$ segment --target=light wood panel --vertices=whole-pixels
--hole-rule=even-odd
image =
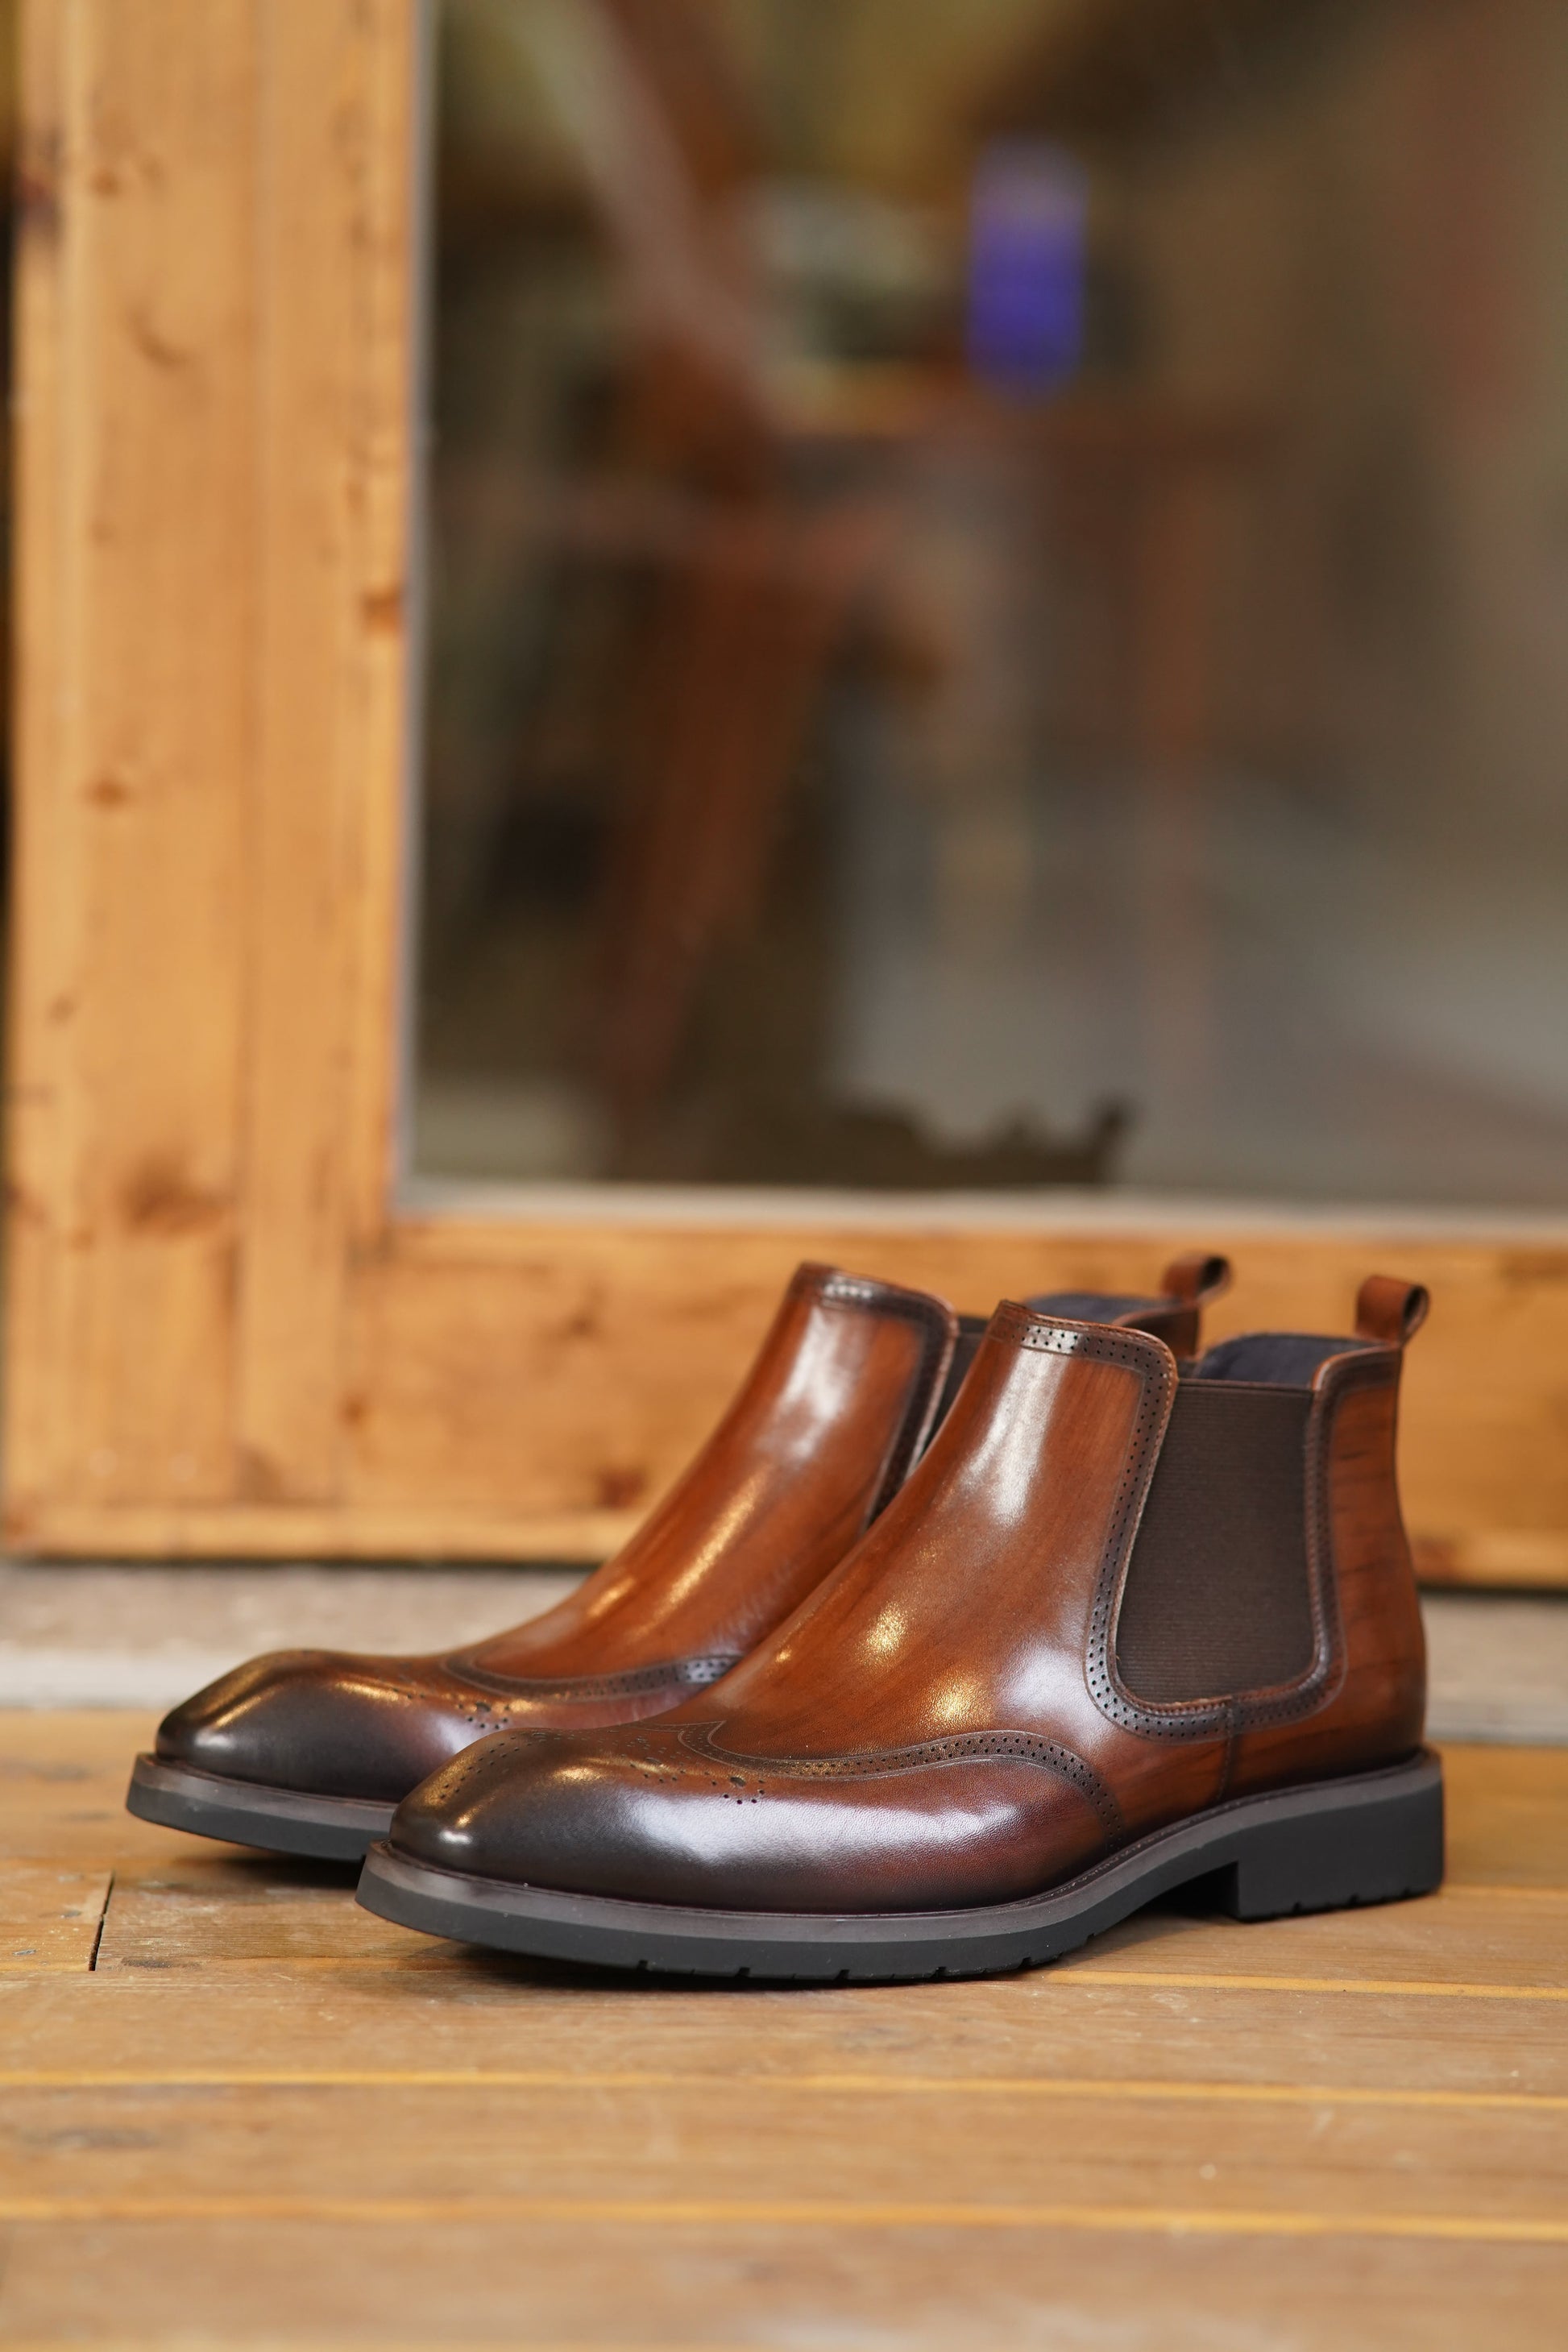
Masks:
[[[19,256],[21,724],[14,1011],[8,1524],[14,1540],[75,1549],[74,1517],[99,1530],[85,1547],[131,1549],[146,1513],[259,1515],[341,1503],[345,1418],[344,1320],[355,1255],[384,1220],[390,1150],[407,562],[414,0],[29,0],[24,13],[25,189]]]
[[[1173,1212],[1156,1203],[742,1203],[608,1217],[585,1201],[547,1218],[525,1199],[415,1210],[396,1196],[393,1144],[406,850],[417,184],[414,0],[26,0],[18,297],[19,686],[17,910],[14,958],[4,1527],[13,1547],[47,1554],[601,1555],[630,1527],[711,1423],[795,1263],[808,1255],[938,1287],[969,1308],[1050,1284],[1143,1288],[1176,1246],[1231,1247],[1244,1282],[1214,1327],[1343,1328],[1357,1280],[1373,1265],[1431,1281],[1438,1308],[1412,1360],[1405,1444],[1410,1514],[1429,1576],[1514,1583],[1568,1580],[1568,1229]]]
[[[403,1936],[351,1910],[346,1874],[267,1863],[134,1823],[113,1804],[144,1717],[0,1717],[0,1886],[89,1913],[114,1873],[96,1968],[74,1920],[65,1946],[0,1972],[0,2336],[18,2344],[313,2346],[752,2347],[887,2341],[915,2347],[1107,2341],[1142,2347],[1554,2347],[1568,2291],[1568,1751],[1449,1751],[1456,1872],[1440,1897],[1372,1913],[1247,1927],[1158,1911],[1059,1968],[984,1983],[811,1990],[639,1985],[570,1969],[533,1969]]]
[[[252,131],[268,183],[255,219],[261,329],[257,379],[258,614],[245,918],[250,1016],[241,1065],[244,1156],[235,1351],[234,1462],[226,1497],[273,1507],[335,1501],[342,1488],[344,1313],[355,1234],[379,1218],[390,1168],[391,963],[396,943],[387,848],[396,839],[407,504],[408,175],[412,130],[402,6],[276,0],[257,14],[261,47]],[[369,1053],[358,1030],[368,1000],[382,1016]],[[354,1197],[366,1157],[375,1167],[370,1202]]]
[[[1325,1226],[1319,1221],[1193,1220],[1101,1211],[1099,1233],[1042,1213],[1032,1228],[843,1224],[765,1230],[560,1225],[546,1233],[503,1219],[404,1217],[355,1294],[357,1446],[346,1471],[354,1507],[378,1527],[442,1486],[458,1549],[487,1543],[503,1476],[559,1527],[581,1511],[603,1541],[605,1507],[618,1496],[640,1501],[664,1484],[718,1411],[793,1265],[806,1254],[936,1289],[967,1309],[986,1311],[997,1297],[1055,1286],[1142,1290],[1177,1250],[1200,1240],[1233,1250],[1241,1279],[1209,1318],[1215,1337],[1252,1328],[1346,1329],[1363,1274],[1380,1265],[1430,1283],[1438,1304],[1409,1359],[1402,1454],[1408,1517],[1431,1580],[1550,1584],[1568,1575],[1568,1250],[1439,1240],[1415,1223]]]
[[[229,1480],[227,1369],[243,961],[237,939],[242,845],[237,796],[209,785],[243,766],[248,686],[251,393],[255,326],[247,244],[258,204],[252,143],[233,135],[256,73],[250,12],[242,0],[214,0],[206,41],[188,39],[190,9],[153,0],[136,11],[65,7],[28,20],[20,315],[23,342],[19,500],[21,663],[15,1160],[25,1231],[55,1244],[18,1268],[17,1322],[37,1310],[57,1334],[16,1436],[104,1504],[175,1481],[193,1499],[224,1493]],[[28,790],[43,761],[55,789]]]

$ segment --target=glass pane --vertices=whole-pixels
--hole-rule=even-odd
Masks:
[[[1555,1204],[1568,1176],[1568,9],[1512,0],[447,0],[438,12],[428,646],[415,1129],[421,1175],[916,1188],[1119,1183],[1302,1196]]]

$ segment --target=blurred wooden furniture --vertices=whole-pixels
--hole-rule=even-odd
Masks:
[[[768,322],[736,215],[763,163],[762,141],[718,18],[694,0],[577,0],[576,78],[561,111],[574,140],[585,202],[613,261],[626,337],[604,449],[565,489],[556,548],[582,552],[587,520],[605,584],[632,583],[609,640],[622,672],[604,698],[605,763],[616,782],[588,1050],[620,1147],[633,1146],[668,1087],[702,979],[716,951],[754,921],[779,809],[885,526],[874,507],[853,489],[805,505],[792,488],[790,436],[763,370]],[[648,531],[648,506],[663,499],[668,528]]]
[[[668,1085],[702,971],[718,946],[742,936],[756,919],[782,802],[885,526],[874,507],[849,504],[815,516],[770,498],[710,508],[679,564],[667,572],[641,644],[634,648],[623,732],[626,786],[625,816],[613,835],[602,919],[596,1065],[621,1137],[633,1140]]]
[[[1152,1056],[1174,1083],[1198,1087],[1207,1077],[1214,1030],[1212,951],[1202,881],[1205,784],[1220,753],[1219,613],[1227,501],[1279,443],[1268,418],[1176,397],[1068,397],[1040,411],[1032,434],[1047,474],[1048,527],[1066,602],[1066,740],[1125,763],[1134,775],[1142,808],[1136,892],[1142,1006]]]
[[[416,25],[407,0],[28,0],[19,299],[19,798],[10,1075],[5,1529],[14,1549],[53,1554],[594,1555],[671,1475],[727,1393],[791,1265],[809,1255],[936,1286],[973,1308],[1026,1286],[1142,1287],[1178,1244],[1231,1248],[1244,1277],[1216,1324],[1342,1328],[1357,1278],[1373,1263],[1430,1283],[1438,1306],[1409,1368],[1406,1492],[1428,1566],[1464,1579],[1550,1582],[1568,1576],[1568,1229],[1561,1222],[1226,1212],[1208,1219],[1131,1199],[837,1203],[583,1193],[543,1209],[525,1194],[413,1195],[399,1175],[400,1011],[406,989],[409,710],[418,584],[410,578]]]
[[[1214,110],[1216,83],[1237,92],[1256,85],[1278,58],[1310,39],[1320,46],[1366,17],[1368,9],[1317,0],[1060,0],[1024,21],[1017,45],[987,98],[984,120],[992,132],[1034,134],[1107,143],[1183,131],[1197,115]]]

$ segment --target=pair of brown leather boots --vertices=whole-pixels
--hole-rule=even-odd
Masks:
[[[938,1297],[810,1265],[796,1273],[751,1373],[709,1444],[634,1538],[557,1609],[473,1649],[424,1659],[284,1653],[245,1664],[173,1712],[134,1771],[128,1803],[142,1817],[254,1846],[365,1862],[359,1900],[407,1927],[525,1953],[662,1970],[777,1978],[905,1978],[986,1973],[1051,1959],[1167,1890],[1197,1882],[1238,1918],[1383,1900],[1428,1890],[1442,1877],[1442,1778],[1423,1747],[1424,1637],[1394,1476],[1401,1353],[1426,1311],[1423,1289],[1379,1276],[1362,1286],[1353,1336],[1256,1333],[1200,1350],[1200,1308],[1229,1281],[1224,1259],[1190,1256],[1169,1267],[1162,1296],[1052,1295],[961,1319]]]

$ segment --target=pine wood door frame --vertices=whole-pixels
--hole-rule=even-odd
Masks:
[[[396,1180],[396,1106],[414,617],[417,0],[26,0],[19,326],[18,808],[12,963],[5,1528],[12,1549],[47,1555],[594,1557],[621,1535],[711,1419],[797,1259],[822,1256],[941,1288],[971,1307],[1048,1282],[1142,1287],[1176,1245],[1232,1246],[1247,1278],[1215,1324],[1342,1328],[1355,1281],[1373,1264],[1431,1280],[1438,1308],[1412,1360],[1406,1422],[1407,1495],[1428,1572],[1463,1580],[1568,1580],[1568,1225],[1178,1210],[1128,1201],[884,1204],[826,1200],[411,1199]]]

